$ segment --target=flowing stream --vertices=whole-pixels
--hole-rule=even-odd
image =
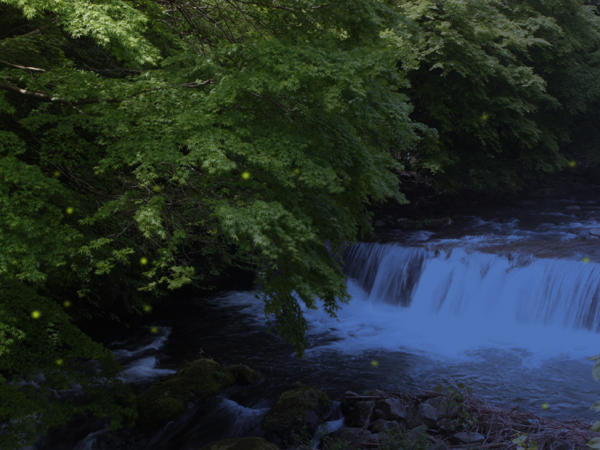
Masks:
[[[352,300],[339,311],[336,320],[320,309],[304,311],[310,327],[308,335],[309,347],[304,360],[297,359],[291,347],[269,332],[262,304],[251,292],[226,292],[208,299],[182,299],[168,318],[172,326],[162,326],[154,336],[144,329],[127,341],[111,345],[126,371],[125,380],[140,390],[187,361],[197,358],[201,351],[223,364],[245,363],[263,373],[262,381],[250,387],[232,387],[205,404],[191,408],[182,417],[143,441],[118,440],[104,429],[82,430],[78,436],[42,439],[33,448],[181,450],[198,449],[209,442],[230,437],[260,435],[260,422],[279,394],[298,381],[325,389],[333,399],[347,390],[360,392],[371,389],[404,391],[429,390],[440,384],[447,386],[461,382],[472,387],[475,394],[500,407],[510,404],[546,417],[600,419],[589,406],[600,398],[600,386],[591,376],[592,363],[586,358],[600,353],[600,241],[600,207],[596,201],[552,201],[531,211],[509,209],[465,217],[459,226],[445,228],[440,232],[389,232],[376,243],[360,243],[347,248],[344,267]],[[550,404],[549,410],[541,410],[542,402]]]

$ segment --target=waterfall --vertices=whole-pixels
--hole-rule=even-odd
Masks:
[[[446,316],[468,316],[479,321],[547,325],[575,329],[583,329],[600,332],[600,314],[598,308],[600,293],[600,265],[564,259],[540,259],[532,256],[511,253],[504,256],[473,251],[469,252],[462,248],[442,249],[406,248],[392,244],[363,244],[356,245],[347,251],[345,258],[345,273],[352,279],[368,294],[369,301],[376,302],[381,301],[424,312]]]

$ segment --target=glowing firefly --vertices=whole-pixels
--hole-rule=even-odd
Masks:
[[[241,175],[244,180],[248,180],[250,177],[250,173],[246,171],[247,172],[243,172],[242,175]]]
[[[140,264],[142,265],[146,265],[148,263],[148,259],[146,257],[142,257],[141,259],[140,257]]]
[[[31,313],[31,317],[34,319],[37,319],[41,317],[41,312],[37,310],[36,310]]]
[[[374,367],[376,367],[374,368],[378,367],[379,363],[377,360],[372,360],[370,364]]]

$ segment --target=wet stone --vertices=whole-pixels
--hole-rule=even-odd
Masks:
[[[438,417],[438,412],[436,408],[429,404],[424,403],[419,406],[417,412],[418,417],[422,420],[422,422],[430,428],[435,428],[437,423]]]
[[[462,444],[475,444],[483,442],[486,438],[482,435],[474,432],[464,431],[465,432],[460,432],[453,435],[453,438],[457,441]]]
[[[383,419],[387,421],[395,420],[396,421],[402,421],[406,420],[407,414],[405,407],[402,402],[398,399],[388,398],[377,403],[375,413],[375,417]]]

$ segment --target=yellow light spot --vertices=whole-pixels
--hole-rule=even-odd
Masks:
[[[37,319],[41,317],[41,312],[36,310],[32,312],[31,315],[32,318]]]
[[[53,176],[57,178],[60,177],[61,173],[57,170],[53,172]]]
[[[542,409],[544,410],[548,410],[550,407],[548,403],[543,403],[541,406]]]
[[[62,359],[58,359],[55,361],[57,365],[61,365],[63,364],[63,360]]]
[[[65,300],[63,304],[65,308],[66,306],[67,308],[71,306],[71,302],[67,300],[66,302]]]
[[[153,191],[157,193],[161,191],[163,189],[159,186],[155,186],[151,189],[153,189]]]
[[[146,265],[148,263],[148,259],[146,257],[142,257],[141,259],[140,257],[140,264],[142,265]]]
[[[590,258],[586,257],[584,257],[582,261],[585,263],[589,263],[590,262]]]
[[[569,167],[574,168],[577,166],[577,162],[575,161],[569,161],[568,163]]]
[[[299,174],[300,173],[300,169],[298,168],[296,168],[292,171],[296,174]]]
[[[148,305],[145,305],[143,308],[144,312],[149,313],[152,311],[152,306]]]
[[[489,119],[489,115],[485,113],[481,116],[481,118],[483,121],[487,121]]]
[[[158,331],[158,327],[154,326],[150,328],[150,332],[154,334],[156,334]]]
[[[66,208],[66,213],[70,215],[71,214],[73,214],[74,210],[75,209],[71,207],[67,207],[69,208]]]
[[[244,180],[248,180],[250,177],[250,173],[248,172],[243,172],[242,175],[241,175]]]
[[[378,367],[379,363],[377,360],[373,360],[372,359],[371,364],[373,367]]]

